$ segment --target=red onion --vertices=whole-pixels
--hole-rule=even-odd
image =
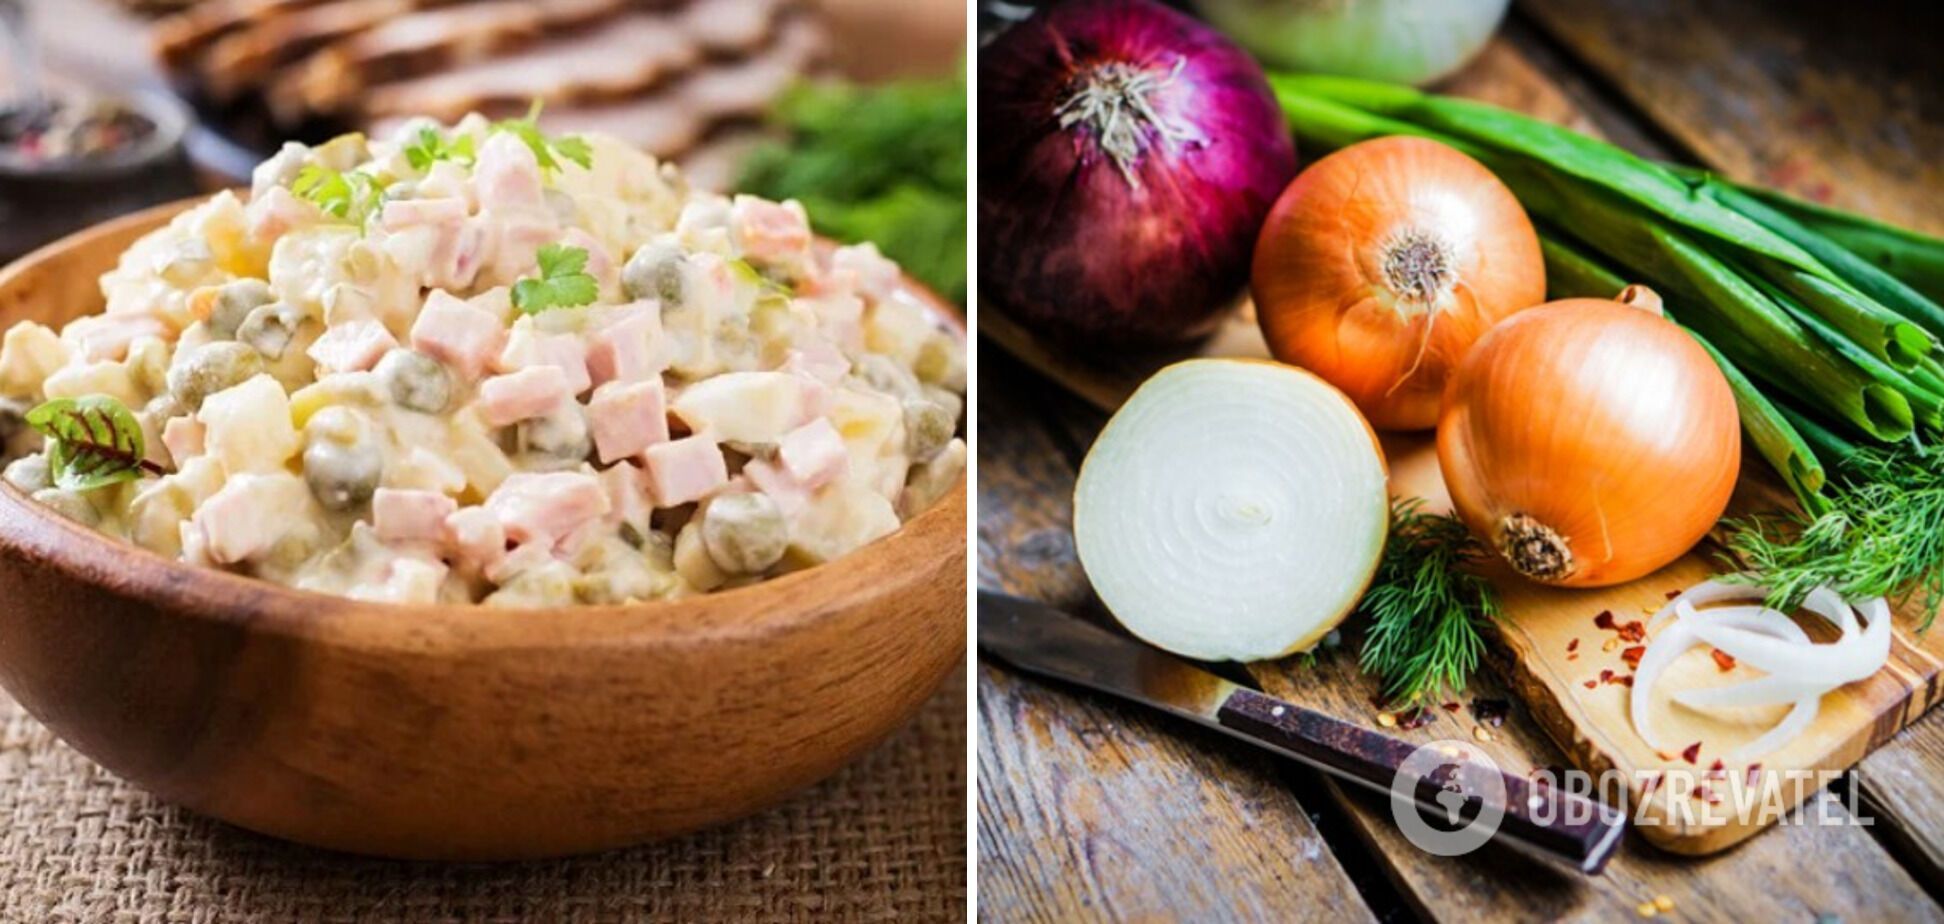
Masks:
[[[1149,0],[1075,0],[1038,11],[982,50],[979,65],[979,247],[981,292],[1003,310],[1056,340],[1104,345],[1160,344],[1187,340],[1210,329],[1246,282],[1254,240],[1274,200],[1296,171],[1294,144],[1258,64],[1210,27]]]

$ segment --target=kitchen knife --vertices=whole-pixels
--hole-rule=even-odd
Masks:
[[[1042,603],[981,590],[977,615],[979,649],[1022,670],[1074,683],[1146,705],[1213,728],[1334,775],[1411,802],[1434,817],[1471,822],[1488,814],[1501,816],[1491,839],[1590,874],[1597,874],[1616,849],[1625,828],[1624,812],[1591,799],[1453,756],[1412,757],[1420,746],[1240,686],[1131,638],[1118,635]],[[1393,792],[1393,782],[1404,767],[1422,775],[1405,793]]]

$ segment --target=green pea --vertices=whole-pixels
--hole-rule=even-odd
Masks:
[[[314,415],[305,430],[306,446],[303,456],[305,479],[312,493],[327,510],[352,511],[368,502],[378,488],[384,472],[384,453],[370,424],[361,414],[345,406],[331,406]]]
[[[937,455],[954,437],[956,428],[956,416],[949,408],[925,399],[907,398],[903,402],[908,454],[916,461],[926,461]]]
[[[429,356],[412,350],[400,349],[388,352],[374,369],[395,403],[411,410],[435,414],[443,411],[449,403],[451,391],[450,375],[441,363]]]
[[[185,409],[192,411],[199,409],[208,396],[242,383],[263,371],[263,358],[255,349],[234,341],[217,341],[200,346],[177,358],[167,374],[168,393]]]
[[[657,241],[638,248],[623,267],[621,279],[624,292],[632,299],[639,300],[652,298],[659,299],[663,307],[678,307],[685,302],[686,285],[684,275],[685,257],[679,245],[668,241]]]
[[[279,302],[261,305],[250,311],[236,331],[236,339],[249,345],[265,357],[273,361],[282,359],[299,327],[305,319],[303,312],[294,306]]]
[[[768,495],[757,493],[724,494],[711,500],[701,516],[701,538],[710,558],[723,570],[734,573],[759,573],[776,564],[784,555],[788,541],[787,526],[780,507]]]
[[[214,308],[207,322],[210,330],[217,339],[234,339],[239,328],[254,310],[273,301],[274,297],[267,282],[257,279],[245,278],[226,283],[219,289]]]

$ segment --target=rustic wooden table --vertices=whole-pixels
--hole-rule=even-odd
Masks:
[[[1603,920],[1636,916],[1641,904],[1666,895],[1677,918],[1703,920],[1944,920],[1944,719],[1932,716],[1899,735],[1795,815],[1873,824],[1782,824],[1725,853],[1697,860],[1660,853],[1633,836],[1600,878],[1557,873],[1493,846],[1454,861],[1434,858],[1403,841],[1380,800],[1207,731],[982,661],[978,670],[978,891],[982,919],[994,920]],[[1837,5],[1788,0],[1519,0],[1502,35],[1473,66],[1440,89],[1485,98],[1601,134],[1642,153],[1694,163],[1935,233],[1944,231],[1944,64],[1930,43],[1942,18],[1931,2]],[[1105,416],[986,341],[979,356],[979,585],[1042,599],[1103,619],[1071,548],[1069,501],[1074,472]],[[1314,665],[1256,664],[1233,675],[1347,719],[1372,720],[1371,688],[1354,669],[1353,644],[1321,654]],[[1492,746],[1530,766],[1562,765],[1565,758],[1516,703]],[[1428,740],[1469,732],[1470,712],[1409,734]],[[1486,670],[1465,697],[1507,695]]]

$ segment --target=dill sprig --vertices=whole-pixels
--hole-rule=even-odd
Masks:
[[[1944,596],[1944,467],[1936,451],[1907,446],[1892,450],[1862,447],[1841,460],[1843,480],[1829,491],[1830,510],[1814,517],[1801,513],[1761,515],[1731,521],[1727,547],[1743,572],[1729,579],[1770,587],[1766,605],[1786,612],[1798,608],[1810,590],[1826,584],[1846,599],[1857,600],[1881,596],[1899,600],[1921,592],[1925,614],[1918,631],[1928,629]]]
[[[1380,678],[1387,701],[1401,707],[1451,691],[1461,691],[1486,648],[1480,625],[1500,613],[1495,590],[1470,567],[1491,554],[1456,517],[1423,512],[1422,499],[1393,500],[1389,535],[1372,584],[1358,608],[1370,621],[1360,659],[1361,669]]]

